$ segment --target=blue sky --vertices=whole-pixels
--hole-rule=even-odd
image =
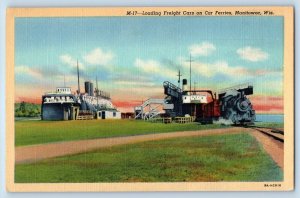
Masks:
[[[110,92],[117,97],[141,100],[148,97],[162,95],[162,81],[167,80],[177,84],[176,72],[180,69],[185,78],[189,78],[188,58],[191,53],[194,61],[192,65],[193,69],[192,81],[200,88],[210,88],[215,90],[239,83],[250,82],[254,83],[256,95],[273,96],[282,96],[283,42],[283,17],[278,17],[83,17],[71,17],[67,18],[15,18],[15,62],[16,82],[20,97],[24,94],[21,90],[28,87],[28,92],[39,98],[43,91],[53,90],[57,86],[63,85],[63,76],[66,75],[67,85],[76,90],[76,60],[78,59],[80,66],[82,80],[93,80],[98,76],[100,88]]]

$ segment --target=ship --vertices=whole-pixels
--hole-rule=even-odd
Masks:
[[[98,89],[98,83],[96,77],[96,86],[95,90],[92,81],[85,81],[84,84],[85,92],[81,93],[80,89],[79,74],[78,63],[77,65],[78,87],[77,91],[73,93],[70,87],[62,86],[64,87],[57,87],[55,91],[45,93],[42,97],[41,114],[41,120],[80,120],[103,119],[121,119],[121,113],[113,104],[109,93]]]

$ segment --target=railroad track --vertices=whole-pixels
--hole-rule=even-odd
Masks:
[[[277,140],[281,142],[284,142],[284,131],[282,129],[274,128],[265,127],[253,126],[247,126],[247,128],[251,128],[256,130]]]

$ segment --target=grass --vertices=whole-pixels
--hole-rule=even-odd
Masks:
[[[15,145],[19,146],[48,143],[53,142],[75,140],[91,139],[98,138],[111,137],[135,135],[144,134],[157,133],[179,131],[199,130],[226,127],[221,125],[202,125],[198,123],[178,124],[174,123],[170,124],[154,123],[132,120],[99,120],[55,121],[46,121],[26,120],[21,121],[15,121]]]
[[[255,126],[263,127],[278,128],[284,128],[284,123],[267,122],[255,122]]]
[[[247,133],[233,134],[199,137],[194,137],[178,138],[119,146],[104,149],[100,149],[92,152],[50,159],[32,164],[15,165],[15,182],[20,183],[54,183],[103,182],[159,182],[206,181],[210,182],[217,181],[282,181],[283,177],[282,171],[269,156],[255,139]]]

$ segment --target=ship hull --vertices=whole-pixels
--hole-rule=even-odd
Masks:
[[[72,109],[71,104],[65,103],[58,103],[56,104],[43,104],[42,107],[42,120],[70,120],[72,116]]]

